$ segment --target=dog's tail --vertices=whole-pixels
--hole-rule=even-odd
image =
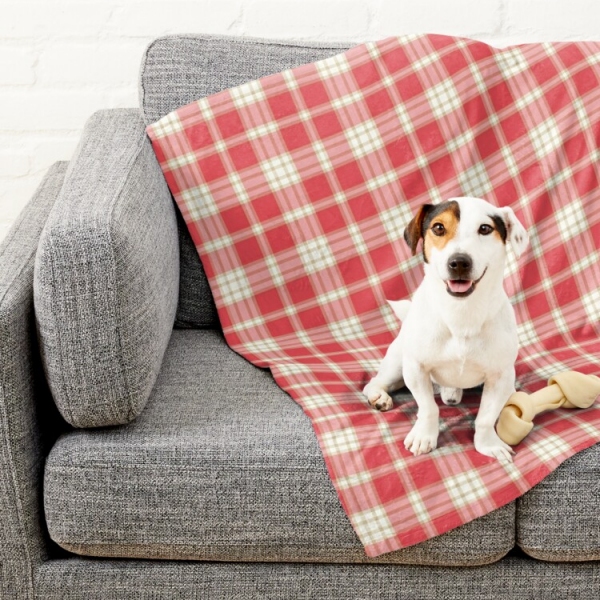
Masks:
[[[407,300],[402,300],[396,301],[386,300],[392,309],[394,313],[399,319],[400,321],[404,321],[407,315],[411,305],[411,301]]]

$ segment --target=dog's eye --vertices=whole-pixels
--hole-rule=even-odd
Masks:
[[[488,235],[492,233],[494,229],[493,228],[493,227],[487,224],[482,224],[479,228],[479,229],[478,233],[482,235]]]
[[[445,233],[445,228],[443,224],[441,223],[435,223],[431,228],[432,232],[437,236],[443,236]]]

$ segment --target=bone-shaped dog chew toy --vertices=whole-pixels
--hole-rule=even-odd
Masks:
[[[593,375],[587,375],[573,371],[565,371],[550,378],[547,387],[529,395],[523,392],[515,392],[511,396],[501,412],[496,429],[499,436],[504,442],[510,445],[515,445],[521,442],[533,428],[533,418],[543,412],[560,408],[589,408],[600,395],[600,378]]]

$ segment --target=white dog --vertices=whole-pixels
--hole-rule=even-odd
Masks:
[[[479,198],[460,197],[435,205],[424,204],[405,229],[404,236],[414,255],[422,238],[425,278],[410,301],[389,302],[402,323],[400,333],[387,350],[376,375],[362,390],[370,404],[382,412],[392,407],[391,392],[406,384],[418,405],[417,420],[403,443],[416,456],[436,449],[439,427],[439,409],[434,399],[433,383],[439,384],[442,401],[449,406],[461,402],[463,389],[483,384],[481,403],[475,422],[474,444],[477,452],[505,461],[511,461],[512,449],[500,439],[495,430],[495,423],[508,398],[515,390],[515,364],[518,348],[515,316],[503,287],[503,275],[506,257],[506,244],[510,243],[518,258],[528,243],[528,234],[509,207],[497,208]]]

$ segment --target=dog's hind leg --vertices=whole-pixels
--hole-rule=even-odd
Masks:
[[[458,404],[462,401],[463,390],[459,388],[455,388],[445,387],[440,386],[440,395],[442,400],[444,404],[453,406]]]
[[[386,411],[391,409],[393,405],[392,399],[389,393],[401,388],[404,385],[402,377],[402,356],[399,338],[397,337],[389,347],[380,365],[377,373],[363,389],[363,394],[367,397],[369,404],[378,410],[382,411]]]

